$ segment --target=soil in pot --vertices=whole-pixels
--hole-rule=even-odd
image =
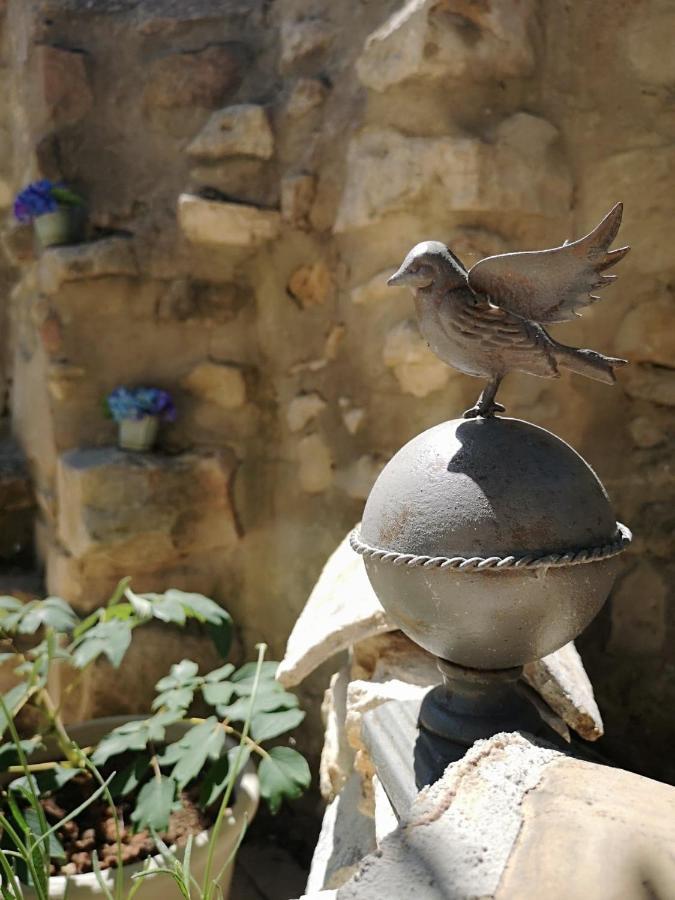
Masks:
[[[115,823],[110,805],[100,798],[87,807],[74,819],[65,824],[55,832],[65,851],[66,861],[59,863],[52,862],[50,875],[75,875],[93,871],[92,858],[95,850],[98,855],[101,869],[116,868],[118,859]],[[190,835],[194,836],[211,827],[217,815],[219,801],[205,811],[198,806],[199,787],[197,782],[182,792],[180,797],[181,807],[170,815],[169,828],[158,836],[168,845],[183,846]],[[124,865],[141,862],[158,851],[148,831],[134,831],[131,816],[140,787],[115,802],[120,829],[121,857]],[[56,824],[95,792],[98,785],[90,776],[83,774],[75,777],[61,788],[40,800],[50,827]],[[132,760],[118,757],[115,768],[119,771]],[[107,774],[103,768],[102,773],[105,778]]]

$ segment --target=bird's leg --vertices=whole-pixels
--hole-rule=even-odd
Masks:
[[[464,418],[487,417],[492,417],[498,412],[505,412],[505,407],[501,404],[496,402],[495,397],[502,379],[501,376],[495,376],[489,382],[481,394],[475,406],[467,410],[463,414]]]

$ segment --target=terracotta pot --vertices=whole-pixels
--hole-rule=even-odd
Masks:
[[[151,450],[156,440],[159,426],[159,418],[155,416],[145,416],[139,420],[124,419],[119,424],[118,446],[122,449],[143,452]]]
[[[72,242],[74,233],[74,220],[70,208],[61,208],[53,212],[36,217],[33,221],[34,231],[42,248],[68,244]]]
[[[217,874],[231,855],[233,860],[219,881],[221,900],[227,900],[234,868],[234,851],[243,827],[254,818],[259,800],[259,781],[254,766],[250,761],[239,775],[235,786],[232,816],[223,820],[213,858],[213,873]],[[182,896],[172,878],[166,875],[149,876],[142,879],[140,887],[131,878],[137,873],[164,865],[162,857],[158,855],[123,867],[123,897],[127,897],[132,887],[137,887],[133,896],[139,900],[177,900]],[[82,900],[105,896],[93,872],[72,876],[54,876],[49,879],[49,897],[55,900]],[[125,723],[143,717],[135,716],[116,716],[93,720],[89,722],[68,727],[68,733],[80,747],[93,746],[114,728]],[[194,837],[190,866],[191,875],[201,884],[206,866],[210,831],[203,831]],[[167,739],[173,742],[191,727],[190,723],[178,723],[167,727]],[[115,869],[106,869],[101,874],[106,886],[115,895]],[[38,896],[31,888],[22,886],[25,900],[32,900]],[[46,752],[32,756],[31,763],[50,759],[50,753]],[[176,857],[182,859],[184,848],[173,847]]]

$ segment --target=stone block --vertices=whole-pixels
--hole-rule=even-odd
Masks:
[[[387,333],[382,353],[383,363],[393,370],[402,391],[420,399],[435,391],[446,387],[450,379],[451,369],[436,356],[432,352],[420,334],[416,323],[410,319],[397,324]]]
[[[406,289],[402,287],[388,286],[386,281],[396,271],[396,267],[392,266],[384,271],[380,271],[365,282],[354,287],[349,294],[353,304],[365,306],[390,303],[395,295],[403,296]]]
[[[292,119],[301,119],[309,113],[321,107],[325,101],[328,93],[328,88],[321,80],[313,78],[299,78],[293,85],[285,105],[285,114]]]
[[[318,261],[314,264],[301,266],[292,273],[287,286],[288,293],[304,308],[330,303],[335,295],[336,288],[333,274],[323,261]]]
[[[628,61],[642,83],[655,86],[667,88],[675,82],[675,61],[670,51],[672,36],[675,31],[675,13],[666,6],[661,12],[655,7],[648,16],[635,15],[623,34],[626,42]]]
[[[366,500],[374,483],[384,466],[384,461],[371,454],[364,454],[346,468],[336,472],[336,485],[350,497],[357,500]]]
[[[323,50],[327,47],[331,39],[331,31],[327,23],[321,19],[316,18],[295,19],[286,19],[282,22],[280,32],[280,41],[281,47],[279,65],[280,72],[284,74],[289,72],[297,65]]]
[[[363,715],[391,701],[421,701],[431,686],[422,686],[408,683],[407,681],[392,678],[385,681],[377,682],[353,680],[349,684],[347,691],[345,726],[345,732],[350,746],[356,751],[365,752],[366,748],[362,739],[362,729]]]
[[[326,406],[326,403],[318,393],[314,392],[307,394],[300,394],[293,398],[289,403],[286,410],[286,420],[289,430],[293,432],[298,432],[303,430],[307,424],[315,419],[323,410]]]
[[[627,212],[621,231],[620,245],[629,244],[632,248],[628,265],[634,272],[650,274],[660,278],[675,271],[671,242],[668,233],[669,225],[675,216],[675,196],[672,190],[672,173],[675,166],[675,147],[669,142],[660,142],[653,146],[641,146],[602,157],[586,169],[579,186],[579,204],[577,220],[589,223],[597,222],[604,215],[615,198],[623,200]]]
[[[221,665],[223,661],[209,637],[195,629],[186,630],[153,621],[137,628],[134,632],[131,645],[119,669],[115,669],[105,660],[99,660],[88,670],[87,676],[76,684],[77,689],[68,690],[78,673],[61,664],[55,664],[50,674],[49,689],[54,701],[63,703],[62,711],[66,724],[84,721],[103,716],[147,714],[150,709],[157,681],[169,672],[171,665],[185,659],[194,659],[203,674]]]
[[[155,571],[162,566],[170,567],[185,555],[223,548],[236,541],[236,531],[230,499],[230,483],[234,469],[234,461],[226,455],[183,454],[175,457],[166,457],[153,454],[130,454],[115,448],[68,451],[59,458],[57,481],[59,503],[57,532],[60,543],[70,556],[81,559],[86,556],[112,562],[127,573]]]
[[[527,75],[534,65],[534,51],[530,36],[530,23],[533,11],[532,1],[506,0],[497,4],[468,3],[454,0],[439,3],[434,0],[409,0],[394,11],[388,20],[367,38],[364,49],[356,64],[356,71],[362,83],[373,90],[382,91],[413,79],[434,80],[464,79],[476,82]]]
[[[249,293],[246,289],[234,282],[210,282],[184,278],[179,278],[169,283],[166,289],[160,296],[158,302],[157,315],[159,319],[185,321],[200,320],[206,323],[225,324],[233,321],[252,299]]]
[[[241,104],[224,108],[213,113],[201,131],[187,147],[187,153],[190,157],[214,161],[235,156],[248,156],[266,160],[274,154],[274,138],[264,107],[253,104]]]
[[[562,719],[570,727],[587,740],[598,740],[604,733],[602,719],[594,695],[593,688],[574,643],[570,642],[559,650],[542,659],[524,666],[524,678]]]
[[[504,734],[476,743],[460,761],[449,766],[439,782],[421,791],[396,830],[383,840],[377,852],[363,861],[356,876],[340,889],[340,900],[373,900],[419,896],[422,885],[424,900],[444,900],[449,897],[509,900],[540,900],[543,888],[547,896],[586,900],[590,884],[596,900],[634,896],[647,870],[658,894],[666,893],[675,876],[675,866],[670,849],[675,838],[675,788],[621,770],[580,761],[530,743],[519,734]]]
[[[285,175],[281,180],[280,202],[281,214],[283,221],[296,227],[304,228],[308,226],[308,217],[314,200],[316,189],[316,180],[314,176],[309,174]]]
[[[368,127],[351,139],[347,153],[347,176],[334,225],[334,232],[341,233],[376,224],[389,214],[412,211],[422,203],[432,204],[434,195],[448,198],[454,213],[498,212],[502,214],[538,215],[549,217],[567,214],[571,200],[571,180],[568,170],[556,153],[558,132],[548,121],[520,112],[502,122],[496,130],[493,143],[467,136],[409,137],[392,128]],[[509,179],[502,178],[504,170],[509,172]]]
[[[228,410],[242,407],[246,402],[246,382],[241,368],[235,365],[204,362],[193,368],[183,380],[183,386],[191,393],[201,400],[209,402]]]
[[[615,348],[617,355],[625,355],[631,362],[646,363],[675,368],[675,331],[672,327],[674,302],[672,294],[667,294],[656,299],[641,302],[630,310],[623,320],[616,337]]]
[[[325,692],[321,710],[324,733],[324,741],[321,754],[319,773],[319,787],[324,800],[330,802],[339,794],[353,769],[354,753],[346,738],[345,727],[347,693],[350,677],[349,666],[345,666],[332,676],[329,687]]]
[[[330,487],[333,481],[333,460],[330,450],[324,440],[319,434],[313,433],[302,438],[298,443],[296,450],[298,466],[298,478],[301,489],[307,493],[311,494],[324,492]]]
[[[650,401],[655,404],[671,407],[675,406],[675,370],[662,367],[647,365],[636,365],[630,367],[622,378],[621,384],[628,396],[634,399]]]
[[[417,645],[399,630],[370,636],[353,644],[351,676],[353,680],[381,682],[392,680],[405,681],[412,685],[428,688],[441,682],[441,677],[435,657]]]
[[[639,561],[621,580],[612,593],[611,600],[611,626],[608,648],[611,652],[632,655],[657,655],[662,649],[666,639],[669,586],[662,572],[654,563],[646,559]]]
[[[635,445],[641,448],[650,449],[665,442],[666,438],[666,433],[653,418],[646,416],[639,416],[629,422],[628,429]]]
[[[191,243],[199,245],[244,247],[255,246],[274,239],[280,234],[281,215],[276,211],[253,206],[229,202],[208,200],[189,194],[181,194],[178,203],[178,220],[184,234]]]
[[[312,592],[289,637],[285,654],[277,673],[278,680],[287,688],[297,685],[322,663],[338,652],[371,635],[393,630],[395,626],[389,621],[371,587],[362,559],[351,549],[347,535],[328,560]]]
[[[327,807],[322,823],[321,832],[313,856],[306,890],[310,896],[323,889],[336,889],[349,880],[356,870],[362,858],[375,849],[375,826],[372,818],[363,815],[358,808],[358,801],[360,793],[360,782],[357,774],[352,774],[341,792]]]
[[[164,591],[171,588],[198,592],[210,597],[217,596],[223,577],[223,548],[181,556],[177,554],[172,562],[163,559],[158,568],[153,568],[153,563],[141,559],[135,566],[130,567],[127,560],[93,552],[82,557],[71,556],[57,545],[52,543],[43,552],[46,562],[47,593],[64,597],[81,615],[86,615],[107,602],[121,579],[131,575],[133,588],[139,593]]]
[[[87,71],[87,55],[79,50],[73,50],[44,44],[36,46],[34,69],[38,74],[42,102],[45,108],[45,116],[47,121],[58,127],[71,125],[82,119],[92,107],[93,96]]]
[[[73,281],[111,276],[138,277],[139,267],[133,242],[127,238],[113,237],[69,246],[48,248],[40,256],[38,264],[38,282],[40,290],[47,295],[55,294],[64,283]]]
[[[237,88],[241,79],[241,68],[244,54],[242,46],[237,44],[213,44],[201,50],[173,53],[154,61],[146,68],[146,81],[143,97],[145,107],[149,109],[168,109],[194,107],[217,109]]]

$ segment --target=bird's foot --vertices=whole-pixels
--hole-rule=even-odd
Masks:
[[[477,404],[463,413],[463,418],[469,419],[479,417],[487,418],[492,417],[497,413],[501,412],[505,412],[505,406],[494,401],[489,404],[482,404],[480,399]]]

